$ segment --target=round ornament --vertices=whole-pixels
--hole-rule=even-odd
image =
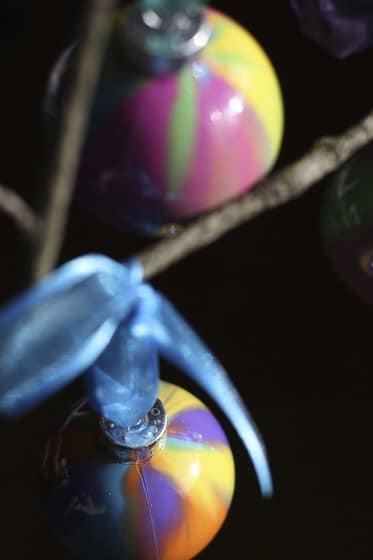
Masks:
[[[78,558],[90,560],[188,560],[198,554],[215,536],[225,519],[232,499],[235,475],[232,452],[222,429],[215,418],[202,402],[185,390],[169,383],[161,382],[159,398],[145,419],[127,431],[99,417],[84,401],[75,406],[48,443],[43,463],[44,471],[48,481],[48,488],[46,501],[50,522],[58,536]],[[151,441],[145,438],[151,433]]]
[[[92,109],[77,181],[77,198],[82,206],[102,221],[124,230],[129,229],[151,235],[167,233],[173,224],[186,221],[219,206],[250,189],[271,169],[279,153],[283,129],[283,106],[279,84],[270,60],[252,35],[230,18],[215,10],[176,9],[163,12],[142,8],[140,4],[131,8],[118,8]],[[74,48],[64,54],[52,73],[46,104],[50,125],[56,127],[74,55]]]
[[[321,221],[322,234],[326,250],[332,264],[345,286],[367,303],[373,304],[373,144],[370,144],[350,160],[341,170],[334,174],[331,181],[326,190],[322,206]]]

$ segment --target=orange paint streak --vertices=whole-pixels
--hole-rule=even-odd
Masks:
[[[196,555],[205,548],[219,530],[225,519],[228,510],[226,505],[217,495],[214,511],[204,509],[198,501],[198,496],[188,498],[190,499],[184,501],[182,512],[183,523],[179,527],[177,531],[173,531],[167,538],[162,553],[161,560],[188,560]]]

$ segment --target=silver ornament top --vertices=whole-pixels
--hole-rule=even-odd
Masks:
[[[150,411],[133,426],[122,427],[103,417],[100,418],[100,427],[108,443],[117,448],[120,456],[122,450],[126,456],[125,450],[142,450],[151,448],[157,443],[164,434],[167,426],[167,414],[161,401],[157,399]],[[133,455],[128,453],[129,458]]]
[[[212,31],[205,18],[205,12],[200,2],[187,2],[179,0],[172,3],[158,0],[144,0],[129,7],[124,25],[122,36],[123,42],[129,55],[149,71],[156,74],[172,71],[195,56],[206,46],[210,39]]]

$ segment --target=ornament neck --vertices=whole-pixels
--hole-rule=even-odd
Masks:
[[[167,424],[167,415],[164,407],[161,401],[157,399],[150,411],[133,426],[120,426],[101,416],[99,423],[101,431],[106,444],[110,447],[110,450],[119,462],[131,462],[142,461],[151,458],[157,450],[162,447]]]
[[[198,2],[185,5],[185,2],[176,2],[172,5],[159,2],[153,3],[148,0],[134,4],[128,10],[122,34],[122,38],[129,56],[144,68],[154,74],[160,74],[173,71],[198,54],[208,43],[212,34],[212,30],[205,18],[205,11]]]

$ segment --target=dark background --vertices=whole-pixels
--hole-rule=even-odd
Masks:
[[[260,499],[252,466],[232,428],[212,404],[231,441],[237,464],[237,487],[231,511],[220,534],[199,557],[205,560],[228,554],[234,558],[272,559],[371,558],[373,553],[372,538],[371,379],[371,308],[345,289],[329,265],[319,234],[320,202],[325,183],[319,184],[299,200],[257,218],[154,278],[152,284],[166,294],[214,350],[240,390],[260,428],[267,445],[275,484],[275,496],[269,503]],[[234,17],[257,37],[271,58],[281,82],[285,106],[285,137],[277,168],[299,157],[318,137],[341,132],[371,109],[373,96],[372,50],[342,62],[333,60],[318,47],[301,36],[287,1],[263,0],[256,2],[212,2]],[[15,189],[37,208],[40,204],[44,176],[41,103],[48,72],[57,55],[74,37],[85,2],[36,0],[0,3],[0,182]],[[1,557],[17,559],[44,556],[58,560],[71,558],[49,532],[37,507],[38,458],[54,417],[80,390],[79,381],[18,423],[1,422]],[[122,259],[135,253],[149,242],[104,227],[74,207],[71,214],[61,261],[90,251],[101,252]],[[24,286],[28,247],[7,219],[0,215],[1,273],[1,298],[4,302]],[[165,366],[165,376],[202,394],[185,379]]]

